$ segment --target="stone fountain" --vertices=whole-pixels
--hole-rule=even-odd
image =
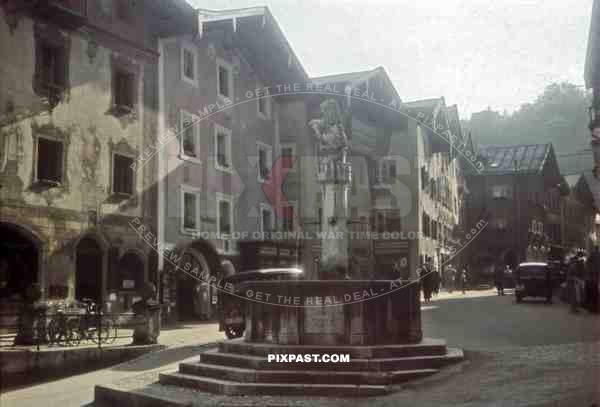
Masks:
[[[246,327],[244,339],[220,342],[218,349],[202,353],[198,362],[181,364],[178,372],[161,374],[160,383],[231,395],[270,394],[288,395],[316,395],[350,397],[385,394],[393,389],[392,385],[436,373],[443,365],[463,359],[462,350],[448,348],[443,340],[422,338],[419,287],[418,281],[354,280],[348,271],[348,241],[347,237],[348,195],[352,174],[348,154],[351,145],[345,131],[343,117],[336,101],[330,99],[321,103],[321,117],[308,123],[317,138],[321,155],[318,174],[324,197],[322,225],[325,231],[342,238],[323,238],[318,279],[311,280],[271,281],[254,281],[245,283],[237,290],[252,299],[245,302]],[[348,363],[297,362],[269,363],[268,354],[320,355],[333,353],[350,355]]]

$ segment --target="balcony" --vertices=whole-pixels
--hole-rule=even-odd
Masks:
[[[26,2],[31,5],[32,13],[42,18],[56,22],[60,26],[72,29],[75,29],[83,25],[87,19],[87,0],[37,0],[37,1]]]

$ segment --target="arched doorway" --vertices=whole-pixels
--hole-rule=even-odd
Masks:
[[[40,262],[40,242],[30,233],[25,229],[16,225],[8,223],[0,222],[0,300],[12,300],[19,301],[23,299],[26,289],[33,284],[38,283]]]
[[[179,320],[206,320],[211,319],[213,315],[212,303],[212,294],[213,288],[200,280],[207,281],[211,273],[207,260],[203,254],[193,249],[188,249],[184,252],[177,271],[177,303]]]
[[[97,302],[100,302],[102,298],[102,280],[103,258],[103,251],[96,239],[86,236],[78,242],[76,249],[76,279],[75,296],[77,300],[82,300],[86,298],[92,299]]]
[[[122,297],[122,306],[124,310],[129,310],[132,305],[133,297],[138,295],[143,286],[144,280],[144,262],[138,253],[134,252],[128,252],[123,255],[119,261],[118,271],[117,288],[121,293]]]

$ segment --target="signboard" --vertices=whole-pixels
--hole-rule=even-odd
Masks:
[[[122,284],[122,288],[125,289],[134,289],[135,287],[135,280],[123,280]]]
[[[216,305],[217,303],[217,296],[213,295],[212,298],[212,302],[211,300],[212,305]]]

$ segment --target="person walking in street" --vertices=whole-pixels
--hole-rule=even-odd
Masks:
[[[433,289],[433,274],[431,266],[426,261],[421,268],[421,274],[420,272],[421,280],[421,284],[423,291],[424,301],[427,305],[431,300],[431,296]]]
[[[467,278],[467,270],[466,266],[463,265],[463,266],[460,273],[460,282],[463,295],[464,294],[466,294]]]
[[[454,289],[455,281],[456,271],[452,265],[451,263],[446,269],[446,273],[447,289],[448,293],[452,293]]]
[[[500,296],[504,296],[504,276],[505,272],[510,274],[511,270],[510,265],[506,265],[504,270],[499,267],[498,266],[495,270],[495,282],[497,290],[498,295]]]
[[[586,262],[586,304],[589,311],[596,314],[600,309],[599,298],[599,290],[598,283],[599,285],[600,261],[600,253],[597,245],[590,254]]]
[[[439,293],[441,281],[441,278],[439,273],[436,269],[433,273],[433,294],[437,296]]]
[[[583,270],[584,266],[583,259],[583,253],[578,251],[575,256],[571,258],[568,270],[567,279],[567,287],[568,299],[570,306],[570,311],[573,313],[578,313],[579,311],[578,307],[580,302],[579,287],[578,287],[580,279],[583,277]]]

